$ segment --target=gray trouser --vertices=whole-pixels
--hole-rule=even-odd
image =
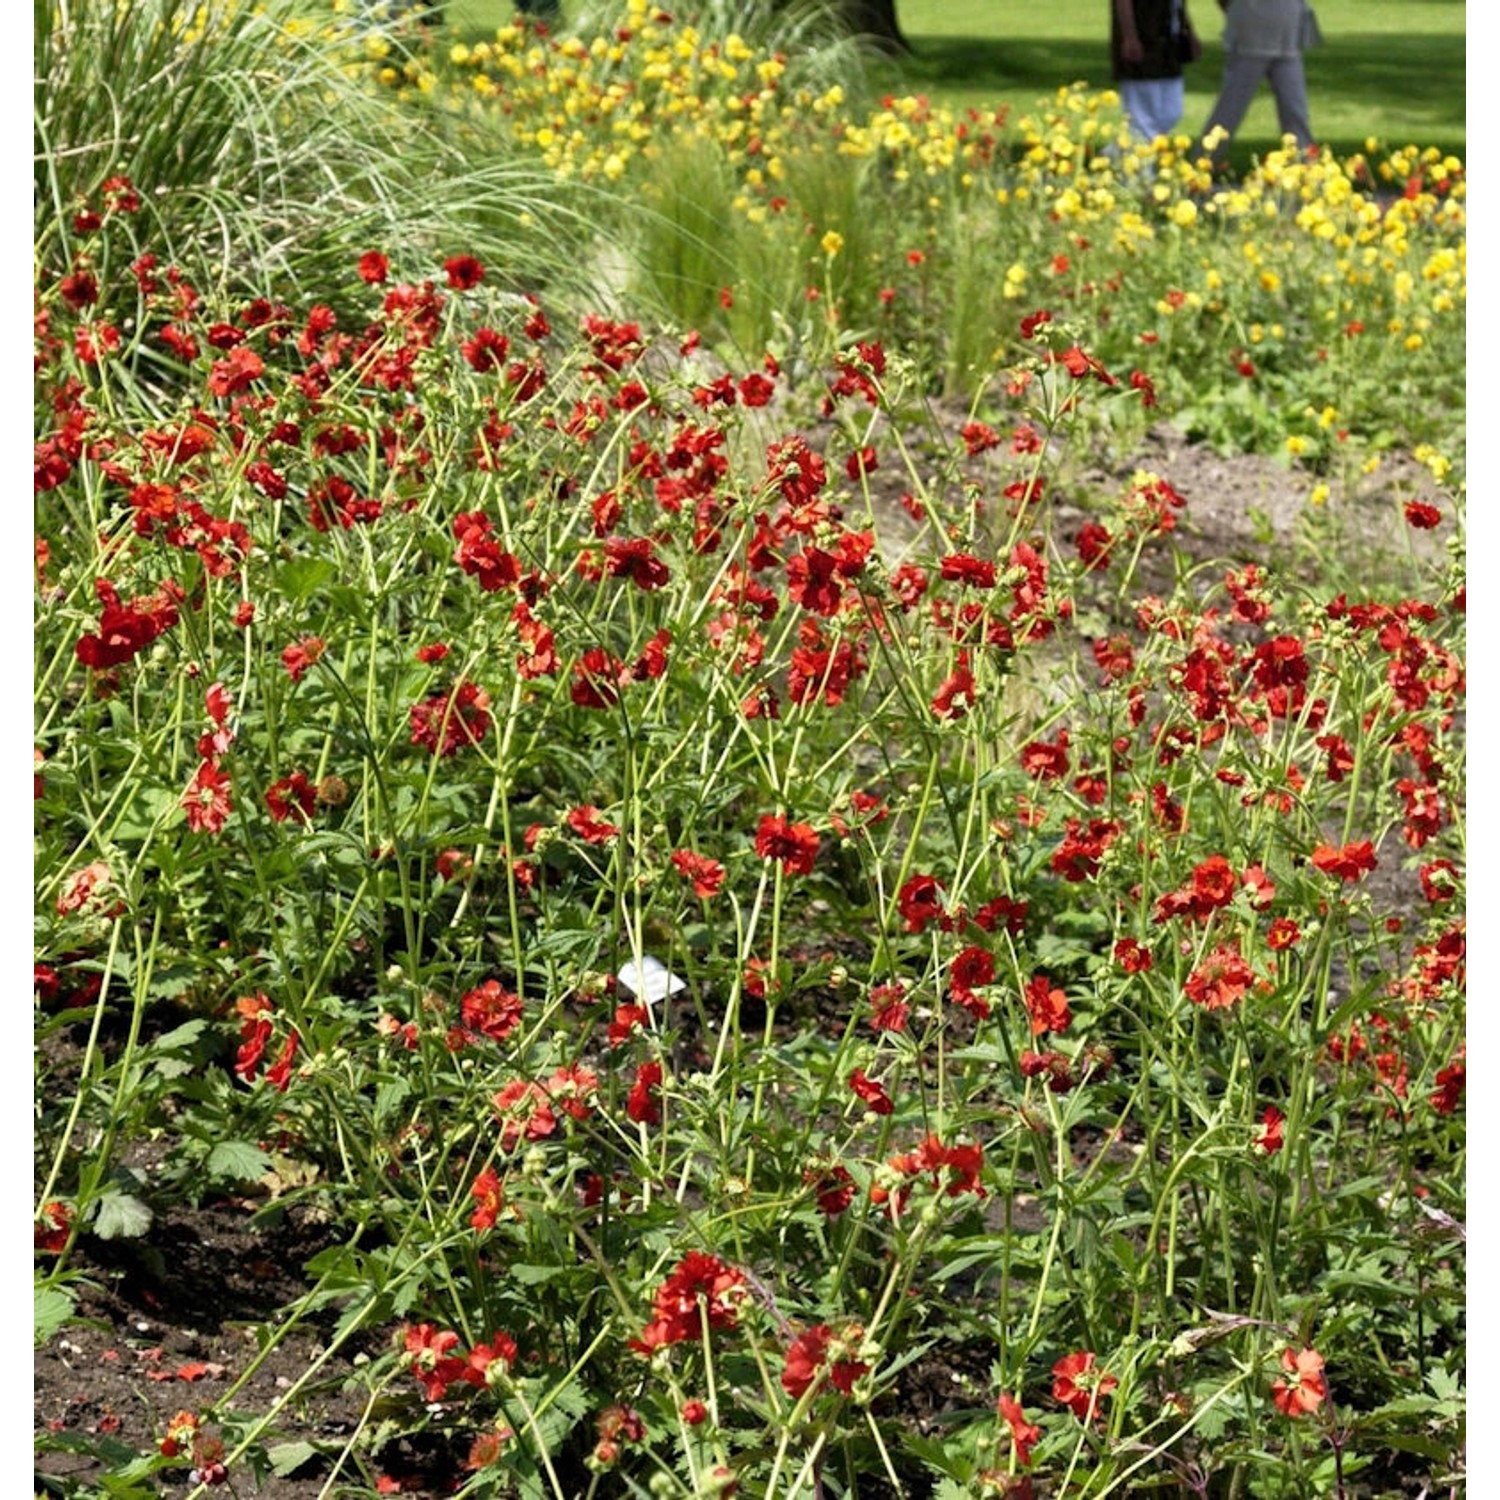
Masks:
[[[1204,130],[1205,135],[1220,125],[1231,135],[1237,130],[1263,78],[1269,79],[1277,109],[1279,127],[1282,133],[1295,135],[1299,149],[1313,144],[1303,63],[1300,53],[1272,57],[1227,54],[1220,95]]]

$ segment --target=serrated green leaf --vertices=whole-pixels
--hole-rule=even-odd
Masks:
[[[315,558],[300,558],[285,564],[279,571],[277,581],[280,591],[291,599],[298,600],[310,597],[321,590],[336,574],[337,570],[334,564],[325,559]]]
[[[936,1473],[945,1476],[944,1485],[951,1485],[967,1479],[972,1475],[973,1465],[964,1455],[954,1452],[947,1443],[912,1433],[902,1433],[901,1442],[906,1451]]]
[[[375,1121],[377,1128],[392,1125],[395,1114],[411,1095],[411,1084],[403,1075],[382,1083],[377,1088],[375,1102]]]
[[[188,1021],[157,1038],[152,1045],[153,1052],[181,1052],[193,1047],[206,1029],[208,1023],[199,1017]]]
[[[223,1141],[214,1146],[206,1159],[206,1170],[211,1177],[226,1178],[238,1181],[257,1181],[273,1168],[272,1159],[266,1152],[248,1142],[236,1141]]]
[[[34,1304],[34,1346],[39,1347],[46,1344],[73,1315],[75,1303],[72,1294],[64,1288],[50,1287],[39,1287],[35,1289]]]
[[[102,1239],[139,1238],[149,1231],[153,1217],[150,1208],[134,1195],[116,1192],[107,1192],[98,1199],[98,1210],[91,1227],[93,1233]]]
[[[508,1274],[511,1278],[524,1285],[537,1285],[573,1271],[573,1267],[551,1265],[514,1265],[508,1268]]]
[[[305,1441],[294,1441],[271,1446],[267,1451],[272,1474],[281,1478],[289,1477],[298,1469],[319,1456],[319,1450],[313,1445]]]

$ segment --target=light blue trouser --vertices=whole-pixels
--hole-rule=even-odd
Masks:
[[[1279,127],[1282,133],[1295,135],[1299,148],[1306,149],[1312,142],[1303,60],[1300,53],[1282,56],[1250,56],[1236,53],[1227,55],[1220,95],[1204,130],[1204,136],[1220,125],[1231,135],[1237,130],[1263,78],[1269,79],[1277,109]]]

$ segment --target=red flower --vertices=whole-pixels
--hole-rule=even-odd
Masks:
[[[573,1065],[556,1069],[542,1086],[549,1099],[566,1114],[577,1120],[585,1120],[592,1114],[593,1108],[590,1100],[597,1090],[598,1076],[588,1069]]]
[[[993,562],[967,553],[958,553],[945,556],[941,561],[940,576],[945,580],[982,590],[994,589],[996,581],[996,570]]]
[[[855,1068],[849,1079],[849,1088],[866,1103],[875,1114],[884,1116],[893,1113],[894,1106],[881,1083],[868,1077],[863,1069]]]
[[[755,840],[755,852],[763,859],[778,859],[788,874],[810,874],[813,869],[820,842],[817,832],[808,823],[791,823],[782,815],[763,815],[760,821]]]
[[[984,423],[972,420],[961,429],[960,434],[965,446],[967,456],[973,457],[998,446],[1000,439],[995,430]]]
[[[75,647],[76,660],[92,670],[101,671],[127,662],[175,624],[178,618],[176,603],[183,596],[175,584],[164,585],[157,595],[122,606],[115,588],[105,579],[95,579],[95,591],[103,606],[97,633],[81,637]]]
[[[1034,741],[1023,747],[1019,757],[1020,768],[1025,775],[1037,780],[1056,780],[1066,775],[1070,769],[1069,738],[1066,729],[1060,731],[1055,742]]]
[[[1269,926],[1266,936],[1267,946],[1275,952],[1292,947],[1300,940],[1300,928],[1294,920],[1286,917],[1277,917]]]
[[[280,657],[293,683],[299,682],[313,664],[317,662],[324,653],[326,646],[322,638],[314,636],[307,636],[283,649]]]
[[[1429,1102],[1438,1114],[1450,1114],[1456,1111],[1461,1096],[1466,1086],[1466,1048],[1461,1046],[1457,1055],[1434,1076],[1435,1087],[1429,1096]]]
[[[722,864],[713,859],[685,849],[678,849],[671,856],[671,863],[683,879],[691,882],[694,893],[700,900],[707,901],[718,895],[722,889],[726,873]]]
[[[272,1033],[272,1004],[262,992],[252,996],[240,997],[235,1003],[235,1009],[241,1020],[240,1042],[233,1071],[246,1083],[254,1082]]]
[[[1154,960],[1151,951],[1133,938],[1123,938],[1116,942],[1113,951],[1114,960],[1129,974],[1149,972],[1153,966]]]
[[[471,1196],[477,1201],[470,1219],[471,1226],[477,1230],[487,1230],[493,1227],[503,1206],[504,1198],[502,1181],[492,1167],[486,1167],[476,1178],[470,1189]]]
[[[1098,874],[1104,853],[1119,833],[1119,825],[1111,820],[1091,819],[1085,831],[1079,819],[1069,818],[1066,823],[1064,838],[1053,853],[1050,863],[1052,869],[1066,880],[1075,883],[1089,879]]]
[[[813,1189],[819,1210],[827,1217],[835,1217],[847,1210],[852,1201],[855,1189],[854,1179],[844,1166],[836,1164],[825,1168],[808,1168],[803,1175],[803,1185]]]
[[[798,1336],[789,1346],[781,1379],[782,1386],[793,1399],[800,1399],[815,1383],[821,1370],[826,1366],[828,1383],[844,1395],[850,1394],[854,1382],[869,1371],[869,1364],[840,1356],[854,1352],[863,1338],[863,1328],[851,1326],[836,1340],[829,1325],[817,1325]]]
[[[68,1204],[53,1199],[44,1205],[34,1226],[34,1253],[60,1254],[67,1245],[74,1211]]]
[[[503,1332],[493,1334],[489,1343],[474,1345],[467,1357],[465,1370],[462,1379],[473,1386],[483,1386],[495,1383],[495,1376],[489,1373],[494,1366],[496,1375],[506,1375],[516,1362],[517,1346],[513,1338]]]
[[[571,687],[571,701],[580,708],[605,709],[615,706],[619,700],[619,685],[629,679],[629,671],[621,662],[598,646],[584,652],[582,658],[573,665],[574,680]]]
[[[483,266],[475,257],[467,255],[449,257],[444,263],[448,288],[458,290],[469,290],[476,286],[484,279],[485,273]]]
[[[1115,386],[1118,382],[1096,358],[1088,354],[1078,346],[1074,345],[1060,355],[1053,354],[1053,361],[1062,364],[1075,379],[1081,379],[1092,373],[1095,377],[1108,386]]]
[[[1245,996],[1258,982],[1254,971],[1240,955],[1236,946],[1226,944],[1215,948],[1191,974],[1185,983],[1184,991],[1191,1002],[1210,1010],[1230,1007]]]
[[[1316,847],[1311,857],[1312,864],[1322,872],[1337,875],[1343,880],[1352,882],[1376,868],[1377,862],[1371,841],[1349,843],[1337,848],[1322,844]]]
[[[180,804],[186,813],[190,831],[216,835],[222,831],[232,812],[231,783],[229,777],[221,773],[214,761],[205,760],[200,765],[197,772],[180,799]]]
[[[969,653],[962,649],[958,654],[953,672],[945,679],[931,701],[931,707],[935,716],[943,720],[963,718],[975,700],[976,686],[969,662]]]
[[[1444,903],[1454,898],[1458,890],[1458,875],[1454,862],[1445,858],[1432,861],[1419,869],[1420,884],[1425,899],[1432,903]]]
[[[461,345],[461,351],[467,363],[478,373],[486,373],[501,368],[509,355],[510,343],[506,336],[489,327],[480,327],[472,339],[464,341]]]
[[[655,633],[646,644],[641,655],[629,669],[630,678],[637,681],[660,679],[665,674],[668,658],[668,649],[671,644],[670,630],[663,628]]]
[[[173,1417],[168,1425],[167,1434],[159,1444],[159,1452],[163,1457],[176,1458],[190,1451],[199,1430],[199,1418],[194,1412],[180,1409]]]
[[[603,820],[598,815],[598,809],[590,805],[582,805],[569,811],[566,817],[567,826],[588,844],[605,844],[619,835],[620,830],[618,826]]]
[[[504,550],[493,534],[493,522],[481,511],[461,513],[454,518],[452,530],[458,544],[453,558],[466,574],[477,578],[483,591],[496,592],[513,587],[520,582],[522,569],[519,560],[512,554]]]
[[[988,950],[975,946],[970,946],[961,951],[954,959],[950,968],[950,981],[954,1000],[980,1020],[986,1019],[990,1012],[989,1002],[974,991],[994,981],[994,959]]]
[[[744,1273],[709,1254],[693,1250],[680,1262],[655,1294],[654,1305],[655,1318],[644,1328],[641,1339],[631,1341],[631,1348],[647,1356],[663,1346],[700,1338],[705,1320],[711,1330],[726,1330],[735,1327],[739,1307],[747,1294]]]
[[[633,1004],[619,1004],[607,1028],[607,1043],[612,1048],[621,1046],[649,1024],[650,1016],[647,1007]]]
[[[920,933],[931,922],[944,918],[944,908],[939,893],[943,888],[933,875],[919,874],[911,877],[898,892],[898,910],[905,923],[907,933]]]
[[[1418,529],[1432,529],[1438,526],[1442,519],[1440,509],[1429,503],[1414,500],[1407,503],[1404,508],[1405,518],[1412,527]]]
[[[1119,1385],[1116,1377],[1096,1370],[1096,1355],[1090,1351],[1078,1351],[1061,1358],[1053,1367],[1052,1397],[1065,1405],[1081,1420],[1100,1416],[1099,1407],[1105,1397]]]
[[[650,1061],[640,1065],[637,1070],[635,1080],[627,1099],[627,1114],[632,1121],[643,1124],[658,1124],[662,1118],[659,1097],[659,1092],[663,1077],[662,1063],[655,1061]]]
[[[1257,1150],[1267,1155],[1275,1154],[1284,1147],[1282,1128],[1286,1118],[1275,1105],[1268,1105],[1263,1113],[1261,1125],[1252,1143]]]
[[[650,537],[625,538],[613,536],[605,539],[604,548],[606,566],[609,576],[625,577],[647,592],[662,588],[670,579],[669,569],[655,554],[654,543]]]
[[[1042,1436],[1040,1427],[1025,1420],[1024,1410],[1019,1399],[1002,1392],[998,1402],[998,1414],[1009,1424],[1017,1460],[1024,1468],[1030,1465],[1033,1448]]]
[[[276,1088],[278,1092],[285,1093],[289,1087],[292,1065],[299,1047],[300,1034],[294,1029],[287,1037],[277,1061],[268,1068],[265,1076],[266,1082]]]
[[[871,1010],[870,1025],[875,1032],[888,1031],[899,1033],[904,1032],[910,1015],[910,1007],[904,998],[906,989],[903,981],[897,980],[889,983],[873,986],[869,996]]]
[[[264,374],[264,364],[260,357],[248,348],[239,347],[232,350],[226,359],[214,364],[207,382],[208,390],[216,396],[224,397],[246,389],[252,382]]]
[[[529,1142],[545,1139],[555,1133],[557,1122],[548,1091],[533,1081],[517,1079],[508,1083],[493,1096],[492,1105],[502,1122],[501,1149],[508,1152],[524,1137]]]
[[[1284,1371],[1293,1378],[1291,1382],[1278,1377],[1272,1384],[1272,1393],[1275,1404],[1286,1416],[1294,1418],[1316,1412],[1327,1395],[1323,1357],[1311,1348],[1295,1352],[1289,1347],[1282,1352],[1280,1363]]]
[[[361,255],[357,265],[357,273],[360,279],[372,285],[384,284],[388,276],[389,267],[387,258],[380,252],[372,250]]]
[[[446,1396],[449,1385],[464,1379],[468,1366],[467,1360],[452,1353],[459,1344],[459,1335],[451,1330],[439,1332],[432,1324],[407,1325],[404,1334],[404,1348],[412,1374],[422,1387],[425,1399],[429,1402],[441,1401]]]
[[[462,1023],[467,1028],[497,1042],[504,1041],[515,1029],[522,1017],[523,1009],[520,998],[507,990],[496,979],[489,979],[479,986],[465,993],[461,998],[460,1009]]]
[[[302,771],[296,771],[289,777],[280,779],[268,788],[265,795],[266,806],[273,819],[278,822],[285,821],[294,810],[298,811],[304,821],[311,821],[316,803],[316,789]]]
[[[1040,974],[1032,979],[1025,988],[1022,998],[1030,1017],[1032,1035],[1040,1035],[1048,1031],[1064,1031],[1071,1022],[1071,1014],[1064,991],[1053,987],[1049,978]]]
[[[464,680],[447,694],[438,694],[412,706],[410,712],[411,733],[410,741],[441,757],[452,756],[466,744],[476,744],[485,737],[490,721],[488,695],[474,683]]]
[[[1105,566],[1109,560],[1109,556],[1114,544],[1114,538],[1107,528],[1097,521],[1089,520],[1082,525],[1075,539],[1075,547],[1086,570],[1091,570]]]
[[[836,554],[815,546],[807,546],[787,562],[788,593],[793,600],[808,611],[826,617],[835,615],[843,599],[842,575]]]

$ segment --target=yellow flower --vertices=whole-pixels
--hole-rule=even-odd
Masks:
[[[1309,496],[1309,503],[1315,507],[1324,505],[1328,500],[1330,493],[1330,486],[1325,482],[1319,482],[1313,489]]]
[[[829,229],[823,236],[820,242],[822,249],[827,256],[834,257],[842,250],[844,243],[843,236],[836,231]]]
[[[1198,221],[1198,211],[1196,206],[1190,199],[1182,199],[1174,204],[1170,212],[1170,216],[1174,224],[1181,228],[1189,228]]]
[[[1309,446],[1308,439],[1299,435],[1292,435],[1287,437],[1285,444],[1287,452],[1295,457],[1307,453]]]

